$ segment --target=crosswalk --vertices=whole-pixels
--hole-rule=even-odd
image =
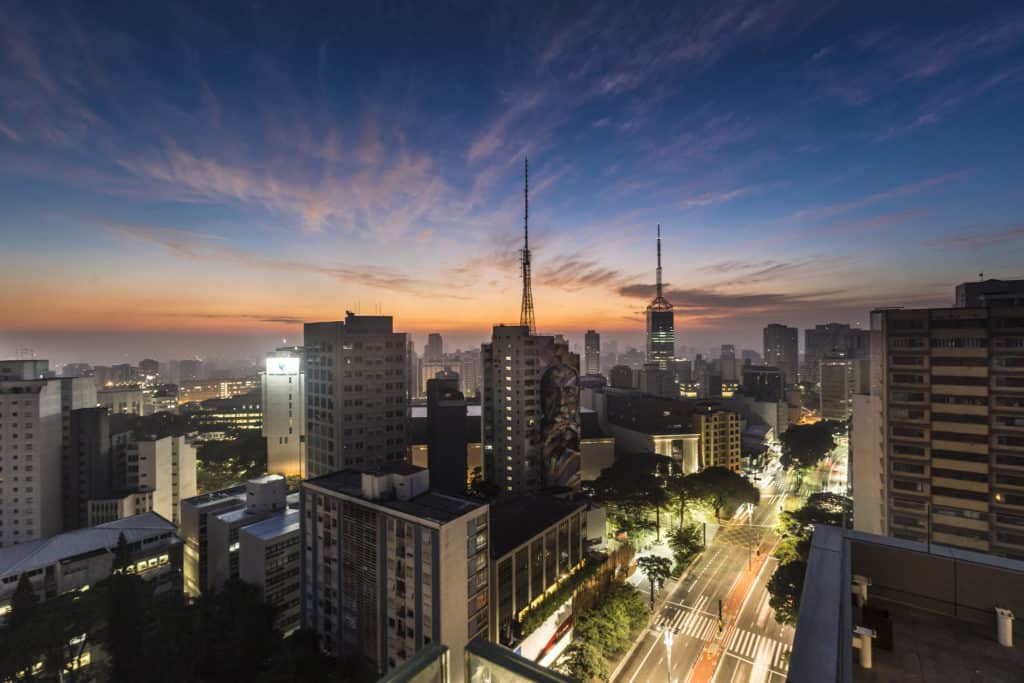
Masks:
[[[702,610],[707,610],[709,597],[705,595],[699,598],[693,606],[681,606],[667,613],[664,611],[655,618],[654,625],[660,630],[670,630],[677,634],[685,635],[700,640],[707,639],[717,628],[717,619]]]
[[[777,505],[781,503],[785,497],[785,494],[776,494],[761,499],[766,501],[772,505]]]
[[[732,634],[726,647],[726,651],[745,660],[753,661],[766,659],[770,668],[783,672],[788,671],[788,655],[791,649],[791,645],[755,632],[737,628]]]

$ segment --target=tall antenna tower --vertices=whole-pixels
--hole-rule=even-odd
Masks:
[[[521,252],[521,260],[523,287],[520,325],[527,326],[531,335],[536,333],[535,317],[531,283],[531,275],[530,254],[528,238],[528,157],[524,162],[524,247]]]
[[[662,278],[661,251],[660,222],[657,226],[657,258],[656,281],[656,297],[660,299],[663,295]]]

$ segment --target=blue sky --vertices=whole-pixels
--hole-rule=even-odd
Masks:
[[[764,323],[862,322],[874,305],[946,305],[960,280],[1023,275],[1024,10],[1019,4],[935,3],[928,7],[784,1],[722,3],[388,3],[294,7],[287,3],[118,4],[9,2],[0,7],[0,227],[4,241],[0,288],[20,293],[0,301],[0,356],[26,345],[63,360],[251,352],[299,335],[302,320],[338,318],[347,307],[388,312],[416,338],[440,329],[453,347],[478,343],[493,323],[518,319],[517,253],[522,221],[522,160],[529,155],[537,317],[541,330],[577,336],[590,326],[625,341],[638,341],[653,279],[653,228],[663,225],[666,280],[682,343],[702,347],[726,341],[757,349]]]

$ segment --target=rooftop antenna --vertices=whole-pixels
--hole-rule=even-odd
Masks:
[[[656,281],[656,298],[662,298],[663,293],[662,278],[661,251],[660,222],[657,226],[657,258]]]
[[[530,255],[528,240],[528,158],[524,158],[524,247],[521,253],[521,259],[523,288],[520,321],[520,325],[528,327],[529,332],[532,336],[536,332],[534,306],[532,297]]]

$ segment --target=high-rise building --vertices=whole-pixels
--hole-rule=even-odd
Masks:
[[[742,376],[743,380],[742,389],[744,395],[760,402],[773,402],[777,403],[785,399],[785,379],[781,370],[773,366],[758,366],[745,367]]]
[[[467,405],[463,395],[459,390],[459,378],[435,378],[427,381],[427,435],[428,457],[432,488],[454,494],[464,494],[467,486]]]
[[[633,372],[631,368],[625,365],[617,365],[611,368],[609,375],[610,385],[615,388],[628,389],[633,389]]]
[[[138,440],[129,443],[126,450],[124,479],[126,487],[132,491],[153,492],[152,510],[180,526],[180,501],[196,495],[196,449],[182,436],[168,436],[163,438]]]
[[[763,331],[764,353],[765,364],[780,368],[784,373],[787,385],[796,383],[799,364],[798,359],[798,343],[799,329],[780,324],[774,323],[766,326]]]
[[[62,385],[60,380],[40,379],[48,370],[48,361],[15,361],[0,361],[0,466],[3,470],[0,480],[0,546],[7,546],[42,539],[60,532],[62,523],[62,448],[63,444]]]
[[[978,282],[966,282],[957,286],[955,295],[956,299],[955,306],[960,308],[969,307],[994,306],[1024,306],[1024,280],[1004,280],[990,279]]]
[[[691,417],[692,430],[700,435],[700,468],[717,467],[727,468],[738,473],[742,471],[742,451],[739,415],[735,412],[723,409],[714,402],[697,402],[694,407]]]
[[[428,470],[405,463],[389,462],[370,472],[347,469],[302,482],[300,496],[302,547],[301,618],[304,627],[317,631],[322,649],[332,655],[365,657],[382,673],[389,672],[430,644],[439,643],[458,653],[470,639],[489,633],[489,507],[484,503],[431,490]],[[463,680],[462,657],[452,658],[453,680]]]
[[[429,333],[427,342],[424,348],[424,353],[423,358],[424,362],[442,362],[444,357],[442,335],[439,333]]]
[[[731,344],[722,344],[719,358],[720,370],[722,377],[722,381],[726,383],[738,383],[741,378],[742,361],[738,359],[736,355],[735,346]]]
[[[460,389],[465,397],[477,397],[480,391],[482,364],[481,357],[479,349],[471,349],[459,352],[457,366],[460,379]]]
[[[62,437],[61,483],[62,491],[62,530],[71,530],[84,525],[86,520],[76,515],[82,509],[75,503],[71,503],[68,496],[78,488],[80,472],[76,469],[76,445],[73,441],[72,430],[72,417],[75,411],[82,409],[95,408],[97,404],[97,393],[94,381],[88,377],[63,377],[59,379],[61,390]],[[75,518],[71,517],[73,509],[76,513]]]
[[[415,343],[411,339],[407,340],[406,357],[406,399],[418,398],[420,395],[420,360],[415,351]]]
[[[300,571],[301,559],[300,512],[296,509],[288,509],[258,522],[242,527],[238,530],[239,578],[246,583],[257,587],[263,601],[276,608],[275,626],[280,633],[287,635],[300,627],[301,576]]]
[[[306,363],[306,477],[315,477],[347,467],[372,467],[385,462],[402,460],[405,456],[406,440],[406,334],[393,332],[393,319],[389,316],[360,316],[349,312],[343,322],[306,323],[304,327]]]
[[[600,374],[601,370],[600,349],[600,334],[593,330],[588,330],[585,335],[585,374],[590,375],[595,375]]]
[[[147,377],[151,377],[155,378],[159,376],[160,365],[156,360],[147,358],[140,361],[138,366],[139,372],[143,380]]]
[[[102,407],[91,407],[71,411],[69,444],[63,464],[63,528],[65,532],[90,525],[88,515],[89,499],[108,497],[115,479],[111,449],[110,420],[108,411]]]
[[[675,356],[674,315],[673,306],[663,296],[661,257],[661,240],[659,223],[657,237],[656,296],[648,306],[646,310],[646,363],[656,363],[663,369],[667,369],[669,361]]]
[[[525,325],[494,326],[491,343],[483,345],[482,419],[485,478],[497,485],[503,495],[526,495],[548,487],[568,486],[574,488],[579,486],[579,436],[580,430],[578,377],[579,358],[560,337],[532,335]]]
[[[801,377],[804,381],[815,382],[820,381],[820,373],[821,361],[830,354],[839,353],[850,359],[865,359],[869,352],[869,332],[846,324],[828,323],[805,330],[804,364]]]
[[[854,499],[880,501],[879,527],[889,535],[1024,559],[1024,418],[1024,306],[987,308],[895,309],[874,311],[871,315],[872,353],[871,396],[858,398],[854,417],[853,458]],[[881,478],[870,479],[872,470]]]
[[[262,432],[267,444],[267,472],[290,476],[302,476],[305,471],[305,429],[306,421],[305,398],[305,373],[303,368],[301,351],[297,349],[280,349],[267,357],[261,379]]]
[[[209,492],[183,500],[181,504],[181,516],[180,533],[184,543],[184,555],[183,570],[185,594],[194,598],[211,589],[209,565],[210,554],[209,539],[209,521],[218,515],[234,510],[242,509],[246,506],[248,488],[245,484],[225,489]]]
[[[845,420],[850,417],[852,409],[852,397],[856,388],[856,361],[839,352],[833,352],[825,355],[819,362],[820,402],[820,413],[822,418],[830,420]]]

